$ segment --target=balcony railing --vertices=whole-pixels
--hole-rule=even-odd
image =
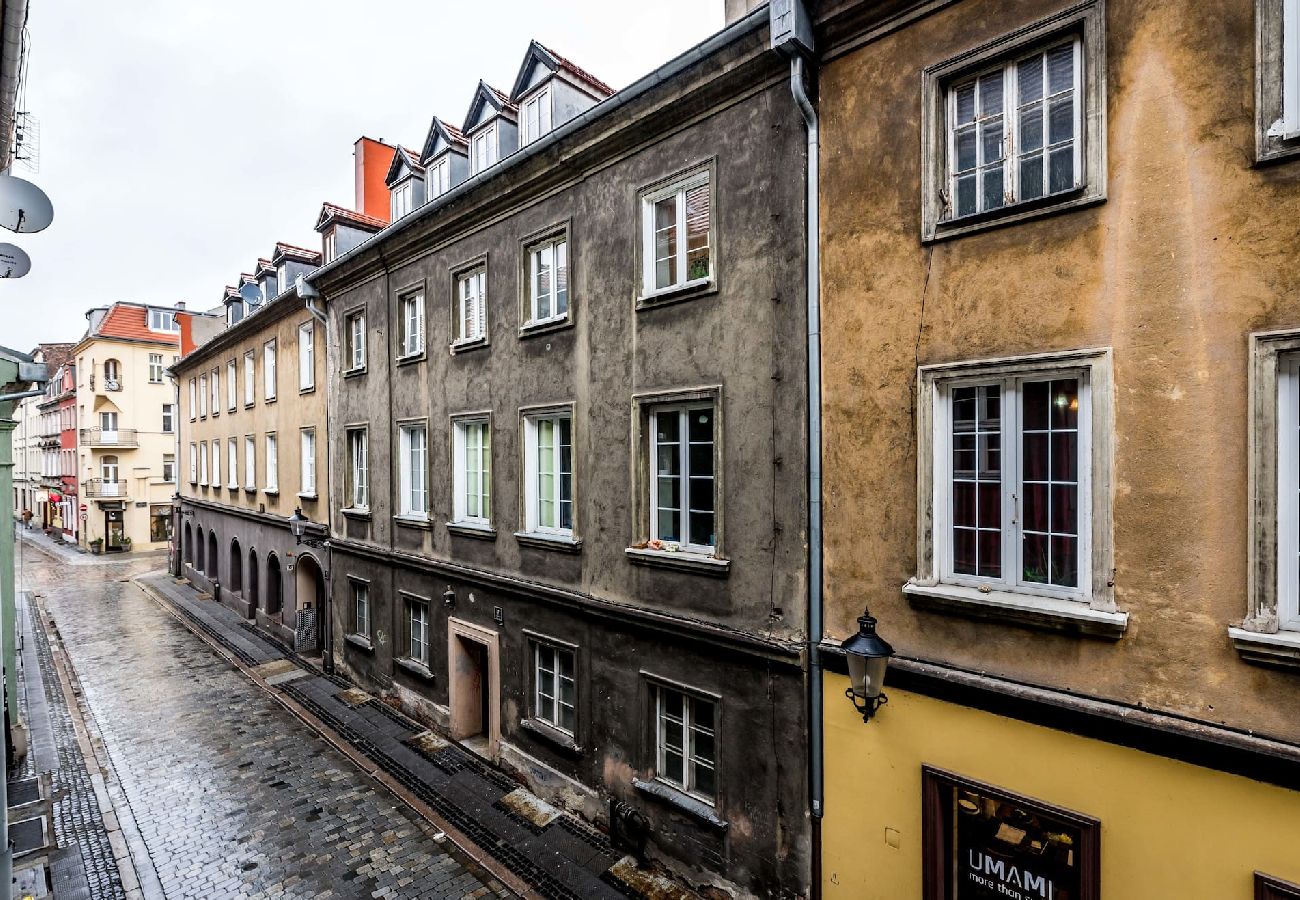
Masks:
[[[80,440],[83,445],[90,447],[106,447],[129,448],[138,447],[137,433],[136,429],[130,428],[117,429],[113,430],[98,428],[82,428],[80,432]]]
[[[127,482],[122,480],[90,479],[81,483],[81,494],[86,497],[93,498],[127,498]]]

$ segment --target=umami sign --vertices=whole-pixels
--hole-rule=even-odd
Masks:
[[[1095,900],[1099,897],[1100,823],[1094,819],[941,770],[923,767],[925,900]]]

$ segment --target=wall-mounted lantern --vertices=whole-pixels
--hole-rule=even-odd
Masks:
[[[876,710],[889,701],[882,689],[889,660],[893,653],[893,647],[876,634],[877,620],[865,609],[864,614],[858,618],[859,632],[842,642],[841,647],[845,652],[851,685],[845,692],[863,718],[864,722],[869,722]]]

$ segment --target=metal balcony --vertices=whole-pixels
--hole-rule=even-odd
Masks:
[[[85,497],[99,499],[125,499],[128,494],[126,480],[89,479],[81,483],[80,494]]]
[[[97,447],[116,448],[138,448],[137,429],[129,428],[110,430],[98,428],[82,428],[80,432],[80,441],[82,445],[93,448]]]

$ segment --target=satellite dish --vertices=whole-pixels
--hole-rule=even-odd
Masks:
[[[27,253],[17,246],[9,243],[0,243],[0,278],[19,278],[29,273],[31,268],[31,260]]]
[[[261,304],[262,300],[261,291],[257,283],[243,283],[239,289],[239,293],[244,302],[250,309]]]
[[[42,231],[52,223],[53,217],[52,203],[44,191],[32,183],[14,176],[0,175],[0,227],[19,233],[32,233]]]

